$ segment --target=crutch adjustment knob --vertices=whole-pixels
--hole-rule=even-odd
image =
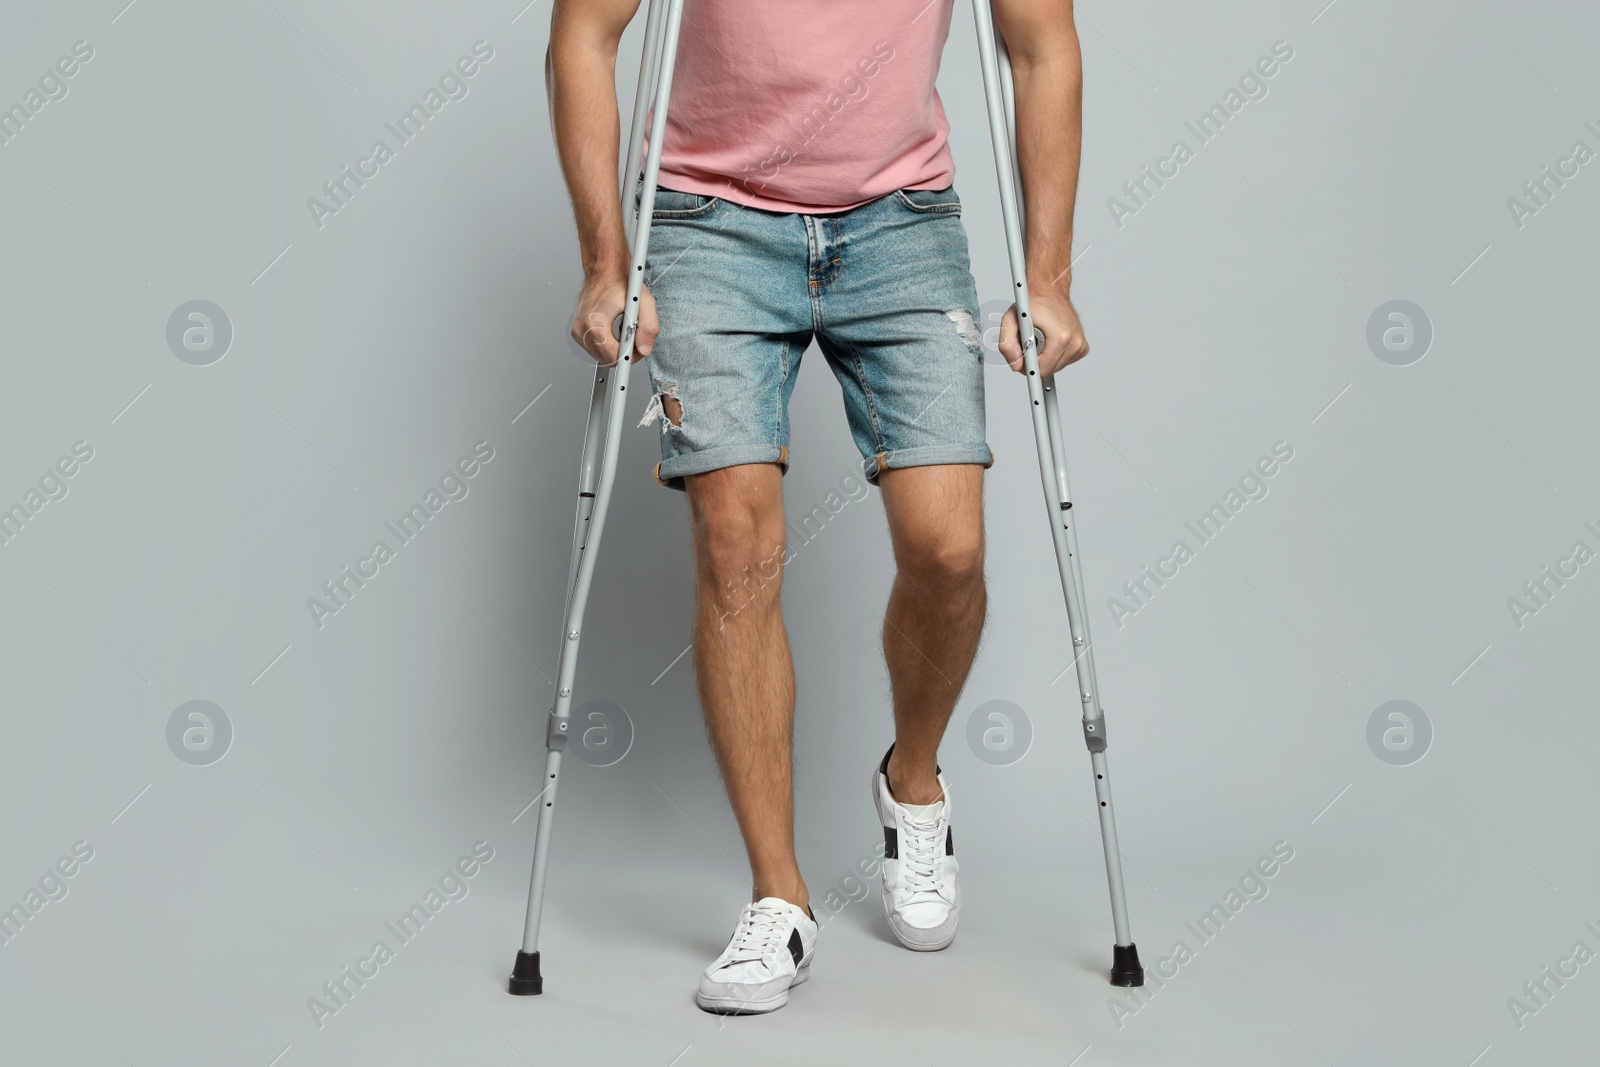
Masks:
[[[1104,752],[1106,748],[1106,732],[1103,718],[1089,719],[1085,717],[1082,721],[1083,731],[1087,749],[1091,752]]]
[[[1112,985],[1127,987],[1144,986],[1144,970],[1140,962],[1136,945],[1131,943],[1125,946],[1114,944],[1114,959],[1110,979]]]
[[[549,717],[547,727],[547,749],[560,752],[566,748],[570,726],[570,716],[559,716],[552,712]]]
[[[508,990],[512,995],[525,996],[542,994],[542,977],[540,973],[540,955],[538,951],[530,953],[518,950],[513,972],[508,984]]]

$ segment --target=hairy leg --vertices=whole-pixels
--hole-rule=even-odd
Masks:
[[[892,795],[901,803],[922,804],[936,802],[942,795],[935,772],[938,747],[976,654],[986,613],[986,592],[983,573],[982,465],[946,464],[884,470],[879,476],[897,567],[883,630],[884,652],[892,687],[896,740],[887,771]]]
[[[695,565],[694,660],[699,694],[707,728],[729,799],[745,843],[753,877],[753,900],[772,895],[806,908],[809,897],[794,854],[792,752],[795,687],[793,665],[779,602],[785,535],[780,468],[765,463],[740,465],[686,477]]]

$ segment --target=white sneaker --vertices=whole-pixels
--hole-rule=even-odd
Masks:
[[[944,796],[925,819],[893,799],[886,774],[892,745],[873,775],[872,792],[885,836],[885,852],[882,867],[882,904],[892,930],[900,943],[913,950],[930,951],[948,947],[955,935],[960,905],[957,861],[953,853],[953,839],[950,826],[951,800],[948,786],[936,764],[936,774]]]
[[[701,1009],[721,1013],[760,1013],[775,1010],[788,1002],[790,988],[807,980],[819,928],[806,910],[780,898],[767,896],[744,906],[736,929],[722,953],[707,967],[699,983],[696,1000]]]

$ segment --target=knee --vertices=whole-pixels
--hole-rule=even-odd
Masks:
[[[900,573],[915,584],[932,588],[951,589],[969,585],[982,579],[984,549],[981,526],[969,528],[949,528],[932,533],[905,547],[898,562]]]
[[[704,539],[700,559],[702,577],[718,589],[763,587],[776,581],[780,575],[785,549],[782,534],[763,534],[759,527],[742,524],[731,528],[726,527],[708,532]]]
[[[775,581],[782,566],[785,544],[781,497],[773,504],[740,491],[744,486],[716,484],[736,478],[723,471],[713,471],[701,477],[695,519],[696,558],[701,577],[720,591],[730,586],[763,585]]]

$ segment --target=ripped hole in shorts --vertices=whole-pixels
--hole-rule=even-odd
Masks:
[[[672,383],[663,383],[661,389],[652,395],[645,409],[642,417],[637,425],[643,427],[659,420],[665,432],[668,427],[675,429],[682,426],[682,400],[677,396],[676,385]]]
[[[953,322],[958,333],[965,342],[970,350],[979,355],[983,354],[983,339],[982,332],[978,327],[971,312],[962,308],[953,308],[944,312]]]

